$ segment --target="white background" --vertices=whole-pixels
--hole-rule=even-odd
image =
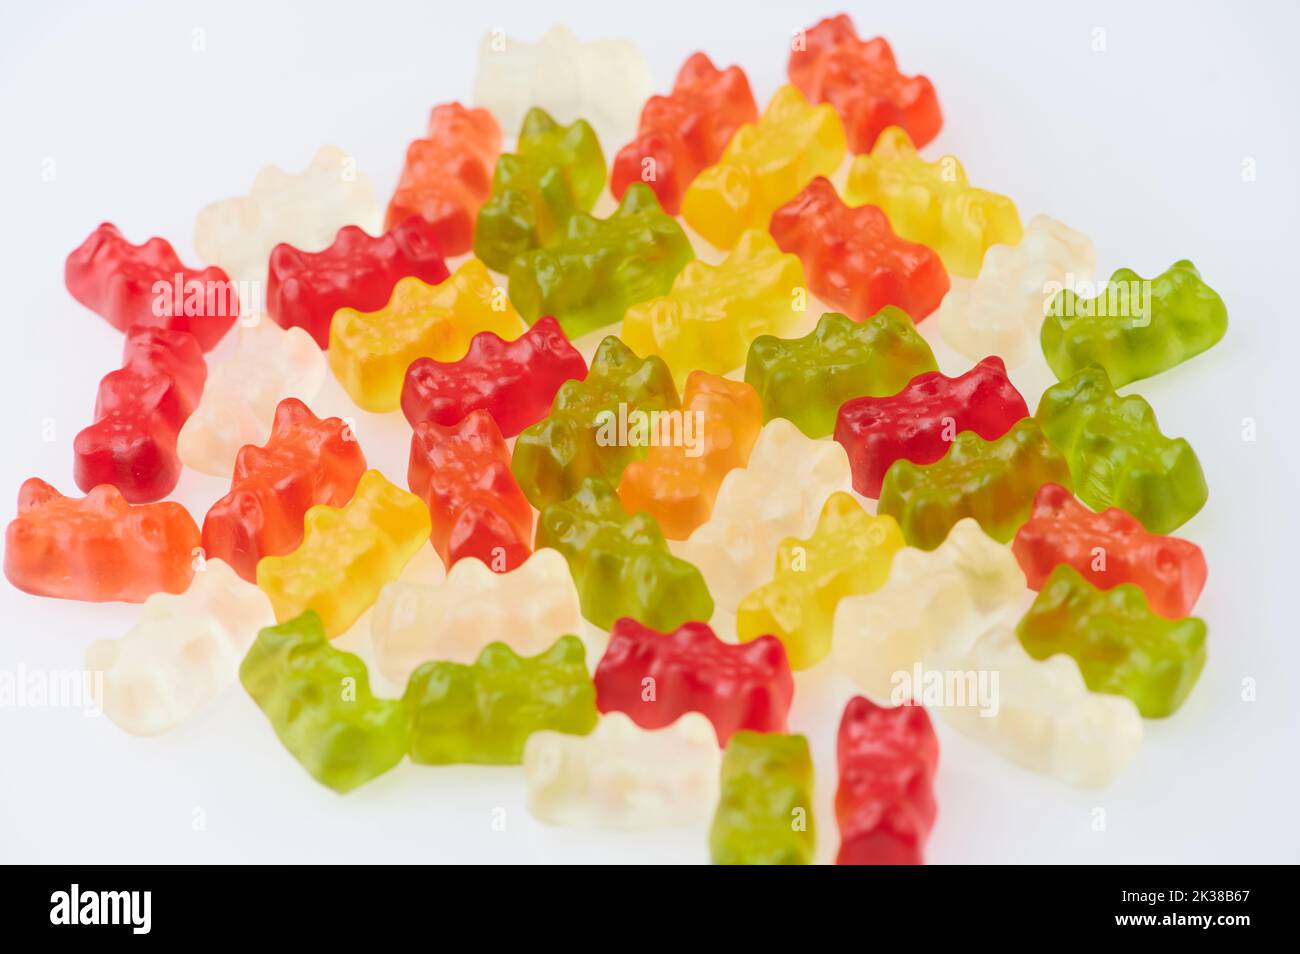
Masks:
[[[1298,860],[1297,690],[1296,351],[1297,89],[1294,3],[850,4],[860,32],[889,38],[905,73],[926,72],[936,84],[946,124],[926,155],[958,154],[975,183],[1013,196],[1025,220],[1044,211],[1093,236],[1102,274],[1129,265],[1147,277],[1188,256],[1229,304],[1230,333],[1213,351],[1135,388],[1155,405],[1164,432],[1192,440],[1212,488],[1206,509],[1179,531],[1205,548],[1211,575],[1197,612],[1209,622],[1209,662],[1192,697],[1172,719],[1147,723],[1143,750],[1118,782],[1103,792],[1078,792],[1015,768],[941,726],[940,817],[927,852],[932,862],[1190,862]],[[12,502],[23,479],[36,474],[71,493],[71,438],[90,420],[98,378],[118,364],[122,336],[65,293],[63,259],[101,220],[113,220],[134,243],[162,234],[191,265],[193,215],[207,201],[244,192],[264,163],[299,170],[326,141],[349,149],[385,199],[432,104],[469,97],[479,36],[493,26],[532,41],[553,21],[567,21],[582,37],[629,36],[641,44],[661,91],[694,49],[745,68],[761,105],[783,79],[788,35],[836,9],[773,3],[312,3],[22,4],[6,9],[0,40],[0,282],[5,320],[0,491]],[[707,826],[630,836],[548,829],[529,818],[517,768],[402,766],[344,799],[315,784],[281,748],[257,709],[237,686],[202,715],[164,738],[138,739],[73,709],[0,708],[0,861],[517,861],[704,862]],[[0,669],[77,670],[89,640],[125,633],[138,608],[37,599],[0,584]],[[850,688],[821,669],[799,676],[792,728],[808,733],[817,763],[820,856],[834,857],[834,732]],[[409,432],[399,413],[384,418],[358,413],[331,381],[316,410],[357,416],[367,458],[402,483]],[[226,484],[187,471],[175,495],[199,519]],[[1049,378],[1040,360],[1014,374],[1032,408]],[[967,363],[936,346],[943,371],[957,374]],[[1257,701],[1242,701],[1243,680],[1255,681]],[[489,827],[496,808],[505,809],[506,831]],[[205,30],[206,51],[192,50],[193,30]],[[1094,809],[1105,809],[1106,831],[1093,831]],[[1245,418],[1256,422],[1256,440],[1242,440]],[[55,421],[55,440],[41,440],[44,420]]]

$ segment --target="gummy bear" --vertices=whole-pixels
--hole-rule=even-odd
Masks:
[[[766,634],[776,635],[784,645],[793,670],[810,668],[827,655],[831,648],[836,605],[845,597],[869,593],[885,583],[894,554],[904,546],[903,536],[892,516],[869,516],[851,495],[838,491],[825,501],[813,535],[806,540],[788,537],[778,547],[773,578],[741,600],[737,613],[736,626],[738,640],[745,643]]]
[[[378,238],[351,224],[340,229],[332,244],[316,253],[283,242],[271,251],[267,283],[267,311],[284,328],[301,327],[308,331],[321,349],[329,348],[331,320],[338,310],[345,308],[371,312],[385,306],[398,280],[411,275],[430,285],[441,283],[449,276],[432,227],[422,218],[413,217],[398,224]]]
[[[773,214],[769,230],[783,251],[798,255],[809,278],[810,290],[822,301],[861,322],[888,305],[897,306],[918,322],[934,311],[949,289],[949,278],[936,252],[925,246],[896,237],[885,214],[869,204],[851,209],[843,203],[829,181],[821,175]]]
[[[242,685],[269,720],[281,743],[319,783],[343,794],[394,768],[406,755],[409,714],[404,701],[375,697],[370,687],[367,669],[361,657],[334,648],[328,641],[319,615],[309,610],[284,623],[261,630],[240,667],[239,674]]]
[[[742,125],[757,122],[757,107],[744,70],[734,65],[720,72],[705,53],[697,52],[689,57],[678,72],[672,92],[667,96],[650,96],[642,109],[637,137],[617,153],[611,169],[610,190],[620,200],[628,186],[635,181],[645,182],[655,193],[663,209],[672,216],[678,214],[684,192],[698,174],[719,159],[735,131]]]
[[[754,340],[748,355],[744,379],[757,390],[763,401],[765,421],[782,416],[792,421],[803,433],[814,439],[829,436],[834,430],[837,412],[844,402],[864,395],[881,396],[897,393],[917,374],[937,369],[933,353],[905,313],[891,306],[863,322],[854,322],[842,314],[825,313],[813,331],[802,338],[782,339],[764,335]]]
[[[446,363],[432,358],[420,358],[412,362],[406,372],[401,399],[402,410],[413,429],[426,420],[446,426],[453,425],[477,409],[489,412],[505,437],[511,437],[547,416],[555,393],[566,380],[582,381],[587,375],[587,362],[568,340],[555,318],[544,316],[514,341],[506,341],[489,330],[475,335],[464,358]]]
[[[972,278],[979,274],[986,249],[997,243],[1016,245],[1024,234],[1017,209],[1009,197],[972,187],[960,162],[950,155],[930,164],[921,158],[905,130],[891,126],[880,134],[871,152],[857,156],[850,167],[846,190],[847,201],[853,205],[875,205],[886,213],[895,233],[904,239],[926,245],[938,253],[949,274]]]
[[[106,222],[97,227],[83,243],[67,257],[64,283],[74,298],[106,319],[113,327],[125,332],[137,326],[192,334],[204,353],[215,347],[241,313],[237,289],[224,270],[213,265],[201,270],[185,268],[168,241],[157,236],[138,246],[130,244],[113,224]]]
[[[290,554],[265,556],[257,563],[257,583],[270,597],[279,621],[289,620],[310,609],[318,613],[326,635],[331,639],[345,632],[376,599],[384,584],[396,578],[430,534],[429,512],[419,498],[389,483],[379,471],[371,470],[362,475],[352,499],[342,508],[316,504],[306,512],[302,542]]]
[[[680,210],[684,219],[702,237],[718,248],[731,249],[746,228],[766,228],[775,210],[795,196],[814,176],[834,174],[846,152],[844,128],[831,105],[811,106],[795,86],[780,87],[757,122],[744,125],[734,134],[718,162],[701,172],[686,191]]]
[[[267,556],[281,556],[294,550],[302,542],[305,516],[309,508],[318,505],[341,507],[350,500],[366,468],[365,458],[347,423],[338,418],[319,419],[297,398],[286,398],[276,409],[271,436],[264,446],[246,445],[237,454],[229,493],[211,506],[203,522],[203,545],[207,556],[225,560],[243,579],[256,582],[258,561]]]
[[[6,578],[20,590],[37,595],[79,600],[141,602],[155,592],[181,593],[190,585],[200,541],[198,526],[182,505],[172,502],[130,505],[113,485],[96,486],[83,499],[67,498],[39,478],[29,478],[20,488],[17,517],[7,526],[4,567]]]
[[[407,485],[428,507],[432,523],[432,543],[447,569],[464,557],[476,557],[499,573],[517,568],[530,555],[533,511],[510,471],[510,452],[494,420],[485,410],[474,411],[454,425],[445,427],[429,420],[417,426],[412,437]]]
[[[629,307],[668,292],[681,269],[694,258],[693,248],[678,222],[661,210],[653,193],[644,183],[633,183],[626,191],[616,211],[603,220],[578,211],[569,218],[563,231],[541,248],[517,255],[509,266],[509,293],[520,314],[531,323],[544,314],[554,315],[571,338],[621,320]]]
[[[524,659],[503,643],[488,644],[473,665],[442,661],[424,663],[412,673],[402,700],[411,712],[409,751],[413,762],[424,764],[520,764],[526,741],[532,733],[543,729],[582,735],[594,729],[598,718],[594,700],[594,689],[585,664],[585,647],[575,635],[561,636],[546,652]]]
[[[493,170],[501,151],[502,131],[489,110],[480,108],[466,109],[458,101],[434,106],[430,115],[426,137],[410,143],[396,189],[388,205],[385,217],[385,228],[390,229],[416,214],[431,226],[436,246],[446,256],[463,254],[471,250],[475,222],[479,209],[490,193]]]
[[[617,490],[627,512],[645,511],[656,519],[668,539],[684,539],[708,518],[720,484],[729,470],[744,466],[762,427],[762,404],[752,386],[695,370],[688,379],[682,397],[682,441],[657,444],[649,449],[644,459],[632,461],[624,471]]]
[[[715,864],[737,865],[812,864],[815,851],[815,831],[813,821],[813,765],[805,736],[741,731],[731,737],[724,752],[720,783],[720,797],[709,835],[711,861]]]
[[[709,620],[714,606],[702,576],[694,566],[672,555],[654,518],[646,512],[628,516],[611,486],[600,478],[591,476],[570,499],[544,507],[538,521],[535,546],[556,548],[565,556],[577,587],[584,617],[602,629],[607,629],[620,617],[628,616],[655,628],[669,630],[688,620]]]
[[[483,262],[470,258],[443,282],[431,286],[414,277],[399,279],[386,305],[368,313],[345,307],[336,312],[330,327],[329,363],[333,373],[352,399],[364,410],[382,412],[399,409],[404,378],[410,363],[423,356],[442,361],[458,360],[466,355],[472,336],[487,330],[511,340],[524,330],[518,314],[504,293],[493,282]]]

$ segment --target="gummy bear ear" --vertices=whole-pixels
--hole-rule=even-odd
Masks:
[[[558,124],[547,112],[539,107],[534,106],[526,113],[519,132],[520,146],[525,137],[540,135],[558,128]]]
[[[21,486],[18,499],[18,511],[20,515],[43,506],[49,501],[59,499],[63,497],[54,487],[40,478],[32,477],[25,481]]]
[[[630,184],[618,208],[616,215],[627,215],[651,209],[662,211],[656,195],[648,185],[642,182],[635,182]]]

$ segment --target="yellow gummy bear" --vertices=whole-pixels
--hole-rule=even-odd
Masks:
[[[328,639],[344,633],[376,600],[383,586],[397,577],[428,538],[431,529],[429,512],[420,498],[392,484],[376,469],[364,473],[350,502],[341,509],[320,504],[307,509],[303,541],[296,550],[283,556],[265,556],[257,565],[257,584],[269,596],[278,622],[288,621],[310,608],[320,616]]]
[[[386,305],[376,312],[362,312],[349,308],[338,309],[330,325],[329,364],[337,379],[357,405],[367,411],[382,412],[398,410],[406,371],[411,362],[422,356],[445,362],[464,358],[473,335],[488,330],[507,340],[515,339],[524,329],[522,320],[503,291],[494,284],[484,263],[470,258],[443,282],[432,286],[413,276],[398,280]]]
[[[825,502],[812,537],[805,541],[793,537],[783,540],[778,548],[774,578],[748,595],[740,602],[736,622],[738,640],[745,643],[765,634],[776,635],[784,645],[792,669],[810,668],[826,656],[831,647],[835,612],[842,598],[870,593],[885,584],[894,555],[905,543],[901,530],[892,516],[869,516],[849,493],[835,492]]]
[[[782,253],[767,231],[747,230],[724,261],[714,266],[695,259],[678,274],[669,293],[628,308],[619,335],[639,356],[660,355],[671,370],[680,389],[692,369],[722,374],[744,365],[750,343],[762,334],[786,337],[793,333],[806,310],[806,295],[799,294],[805,283],[803,265],[796,255]]]
[[[921,158],[906,131],[893,125],[882,132],[871,152],[857,156],[851,163],[845,194],[846,202],[854,206],[869,204],[884,210],[895,233],[903,239],[927,245],[937,253],[950,274],[971,278],[978,276],[986,249],[993,244],[1017,245],[1024,234],[1016,206],[1009,197],[971,186],[961,162],[952,156],[944,156],[932,164]]]
[[[746,228],[767,229],[773,212],[796,196],[814,177],[834,174],[846,154],[846,137],[840,118],[830,104],[810,105],[798,89],[788,84],[778,89],[757,123],[743,125],[731,138],[719,162],[701,172],[685,193],[681,207],[682,216],[698,234],[718,248],[731,249]]]

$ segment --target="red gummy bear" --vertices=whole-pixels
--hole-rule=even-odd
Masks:
[[[822,301],[860,322],[889,304],[899,307],[918,322],[936,309],[950,287],[949,277],[938,255],[927,246],[905,240],[895,235],[884,212],[873,206],[846,207],[827,178],[817,177],[797,196],[774,213],[770,223],[770,232],[781,250],[797,255],[803,263],[811,291]]]
[[[413,141],[408,147],[405,164],[386,213],[385,227],[390,228],[412,215],[419,216],[431,225],[437,245],[446,256],[470,252],[478,209],[490,195],[493,172],[501,149],[502,134],[496,120],[488,110],[481,108],[467,109],[457,102],[435,106],[430,115],[427,138]]]
[[[532,509],[510,470],[510,452],[498,427],[488,411],[475,410],[454,425],[445,427],[430,420],[417,425],[412,439],[408,475],[409,489],[425,501],[432,520],[431,541],[447,569],[463,557],[477,557],[495,572],[506,572],[520,565],[531,553]]]
[[[864,697],[853,697],[845,708],[837,736],[838,785],[835,806],[842,840],[836,863],[844,865],[911,865],[923,863],[923,848],[938,814],[932,787],[939,756],[937,739],[925,709],[910,704],[891,708],[877,706]]]
[[[690,622],[664,635],[630,618],[620,618],[611,629],[609,642],[593,676],[599,712],[622,711],[642,728],[657,729],[669,726],[687,711],[701,712],[711,720],[722,747],[735,731],[785,732],[795,685],[783,644],[770,634],[742,644],[723,643],[706,623]],[[653,694],[647,699],[647,685],[653,686]]]
[[[630,183],[644,181],[656,194],[665,213],[678,215],[683,194],[700,171],[717,162],[736,130],[742,125],[758,121],[757,107],[744,70],[735,65],[719,72],[707,55],[699,51],[687,59],[678,74],[670,96],[652,96],[643,107],[637,137],[619,151],[612,165],[610,187],[615,198],[621,200]],[[654,178],[645,179],[649,159]]]
[[[202,540],[207,556],[225,561],[244,579],[255,583],[257,562],[264,556],[287,554],[299,546],[304,536],[304,517],[309,507],[321,504],[340,508],[349,501],[366,467],[365,458],[347,423],[338,418],[318,419],[301,400],[288,397],[277,406],[271,437],[263,447],[247,445],[240,449],[236,459],[230,492],[211,507],[203,523]]]
[[[267,307],[274,320],[284,328],[301,327],[308,331],[323,350],[328,348],[330,324],[335,311],[346,306],[365,312],[378,310],[386,304],[398,279],[412,275],[431,285],[444,281],[449,273],[441,255],[432,225],[414,216],[377,238],[354,225],[341,227],[332,245],[318,253],[303,252],[285,242],[276,246],[269,257]]]
[[[200,543],[199,529],[187,511],[179,503],[167,502],[131,506],[112,485],[97,486],[84,498],[68,498],[39,478],[29,478],[20,489],[17,517],[7,527],[4,568],[7,579],[22,591],[38,595],[77,600],[141,602],[156,592],[182,593],[188,586],[194,573],[193,562]]]
[[[74,440],[74,477],[78,487],[87,492],[101,484],[113,484],[129,502],[138,503],[159,500],[175,489],[182,467],[175,448],[179,430],[198,403],[206,377],[206,364],[198,342],[189,332],[135,326],[126,335],[122,367],[101,378],[95,409],[95,422],[78,433]]]
[[[200,270],[186,269],[167,240],[155,236],[141,246],[130,245],[115,226],[106,222],[97,227],[83,243],[66,258],[65,285],[74,298],[106,319],[114,328],[125,331],[134,326],[189,332],[193,335],[204,353],[214,348],[241,313],[238,295],[226,272],[214,266]]]
[[[1019,530],[1011,546],[1032,590],[1039,590],[1056,565],[1067,563],[1097,588],[1105,590],[1123,583],[1134,583],[1144,591],[1151,609],[1162,616],[1177,619],[1189,616],[1207,580],[1207,565],[1201,548],[1186,539],[1150,534],[1135,517],[1114,506],[1100,513],[1088,509],[1066,488],[1050,483],[1039,488],[1030,518]]]
[[[934,463],[946,454],[957,434],[970,429],[988,442],[1002,436],[1017,422],[1029,416],[1027,405],[1008,377],[1002,359],[990,355],[961,376],[950,378],[937,371],[918,374],[898,393],[887,397],[861,397],[845,402],[839,409],[833,438],[845,448],[850,461],[854,490],[866,497],[877,498],[886,472],[893,463],[902,458],[921,465]]]
[[[850,150],[855,153],[869,152],[883,129],[894,124],[905,129],[918,149],[934,138],[942,127],[942,116],[932,82],[925,76],[906,77],[899,73],[890,44],[882,37],[861,41],[849,16],[842,14],[823,20],[805,32],[801,48],[793,49],[788,64],[788,78],[813,103],[830,102],[843,120]]]
[[[401,396],[402,410],[413,428],[429,420],[448,427],[455,424],[474,410],[489,411],[504,437],[511,437],[548,415],[554,395],[566,379],[585,380],[588,366],[580,353],[574,348],[553,316],[540,318],[525,334],[507,343],[493,332],[482,332],[473,336],[466,356],[455,362],[442,362],[423,357],[409,364]]]

